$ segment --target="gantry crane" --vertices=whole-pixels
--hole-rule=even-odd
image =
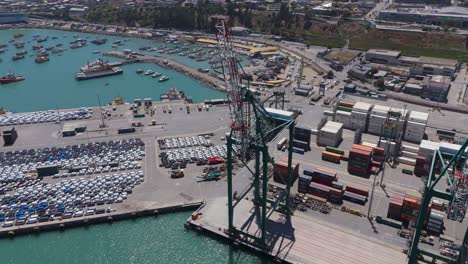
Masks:
[[[268,143],[282,129],[288,127],[290,139],[293,137],[294,119],[286,119],[271,115],[255,97],[249,89],[249,80],[242,78],[245,74],[234,50],[232,39],[231,24],[230,18],[225,16],[214,16],[210,18],[215,26],[219,52],[222,59],[222,73],[225,83],[225,90],[228,98],[231,118],[231,131],[227,139],[227,167],[228,189],[228,228],[227,233],[233,238],[244,238],[253,240],[258,246],[265,246],[267,233],[266,226],[266,220],[270,212],[275,209],[278,204],[283,204],[287,212],[289,208],[289,198],[292,169],[292,140],[289,139],[288,158],[288,176],[285,190],[278,201],[272,202],[269,213],[267,207],[268,179],[270,175],[269,164],[273,164],[273,158],[269,155]],[[253,189],[256,212],[255,217],[261,232],[260,236],[249,233],[241,228],[237,228],[234,223],[235,207]],[[233,175],[234,159],[244,165],[243,172],[250,174],[253,180],[242,193],[233,192]],[[234,200],[233,194],[236,194],[236,200]]]
[[[418,259],[420,255],[427,255],[436,259],[439,259],[451,264],[462,263],[460,260],[463,256],[461,253],[458,260],[454,260],[420,249],[418,246],[423,226],[432,197],[441,198],[450,202],[447,211],[448,219],[463,221],[468,203],[468,162],[467,158],[468,144],[467,139],[454,156],[447,163],[442,154],[439,150],[435,150],[426,186],[423,195],[422,202],[417,221],[413,238],[408,253],[408,263],[413,264],[418,263]],[[445,177],[449,186],[448,191],[442,190],[437,190],[436,188],[441,179]],[[464,247],[468,242],[468,230],[465,236],[463,243]],[[460,220],[453,216],[464,215]],[[436,177],[436,171],[440,172]]]

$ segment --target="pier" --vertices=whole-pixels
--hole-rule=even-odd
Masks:
[[[143,55],[135,55],[129,59],[128,56],[120,52],[111,51],[102,54],[106,56],[110,56],[128,59],[122,64],[141,62],[149,63],[153,63],[165,68],[171,69],[180,72],[197,80],[205,84],[211,88],[224,92],[225,90],[224,85],[224,81],[212,76],[212,75],[206,73],[202,73],[195,69],[171,59],[166,58],[157,56]]]

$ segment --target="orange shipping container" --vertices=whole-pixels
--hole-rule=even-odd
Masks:
[[[352,147],[352,149],[357,149],[362,150],[368,152],[372,152],[373,148],[371,147],[366,146],[357,144],[353,144]]]
[[[325,151],[323,151],[322,154],[322,156],[325,156],[333,159],[337,159],[337,160],[341,159],[342,155],[331,152]]]

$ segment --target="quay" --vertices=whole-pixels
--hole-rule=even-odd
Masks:
[[[23,226],[16,226],[8,228],[4,228],[0,229],[0,238],[10,237],[11,238],[17,236],[26,235],[32,233],[60,230],[76,227],[104,223],[108,223],[141,217],[155,216],[155,217],[162,214],[195,210],[203,205],[203,201],[196,201],[189,203],[182,203],[171,205],[167,205],[160,207],[157,206],[150,208],[139,209],[135,210],[131,208],[126,208],[126,210],[118,210],[100,215],[86,216],[76,219],[77,218],[64,219],[57,221],[39,223]]]

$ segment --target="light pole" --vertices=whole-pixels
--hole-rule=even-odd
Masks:
[[[101,118],[102,124],[101,122],[100,128],[105,128],[106,126],[104,120],[104,116],[103,116],[101,103],[99,93],[97,90],[96,93],[98,101],[100,112]]]

